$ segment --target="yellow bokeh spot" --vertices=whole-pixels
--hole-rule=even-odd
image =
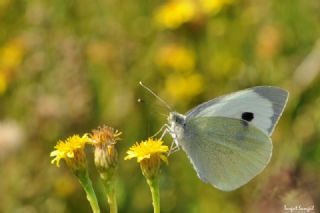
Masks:
[[[223,6],[228,4],[232,4],[234,0],[172,0],[168,1],[158,8],[155,12],[154,18],[156,23],[161,27],[171,29],[175,29],[179,27],[185,23],[191,22],[204,15],[210,15],[215,14],[220,11]]]
[[[4,71],[0,70],[0,95],[4,93],[5,93],[5,92],[7,88],[7,81],[6,77],[3,72]]]
[[[173,29],[177,28],[184,23],[188,22],[193,19],[196,13],[196,8],[194,7],[194,3],[190,0],[176,0],[174,1],[169,1],[163,5],[157,10],[156,10],[154,18],[155,18],[156,23],[165,28]]]
[[[16,39],[9,42],[4,46],[1,48],[0,49],[0,67],[2,67],[8,69],[14,69],[18,66],[19,66],[23,58],[25,52],[23,42],[17,39]]]
[[[258,56],[262,59],[269,59],[273,57],[280,51],[281,45],[281,35],[279,30],[274,26],[273,26],[267,25],[269,26],[264,26],[260,31],[258,35],[256,47],[256,51]]]
[[[165,83],[165,92],[171,102],[178,102],[185,101],[201,93],[203,89],[203,80],[204,82],[202,75],[195,73],[194,73],[187,76],[183,76],[174,74],[168,76]]]
[[[224,5],[233,3],[233,0],[201,0],[199,1],[203,12],[204,13],[208,15],[212,14],[216,14],[217,13],[222,9]]]
[[[16,39],[12,39],[6,43],[1,47],[0,48],[0,95],[4,93],[6,91],[11,79],[14,72],[21,63],[24,55],[25,54],[24,45],[22,41],[23,40]]]
[[[9,0],[0,0],[0,12],[6,9],[8,7],[6,6],[10,6],[8,5],[12,2]]]
[[[158,53],[156,58],[156,62],[160,67],[172,69],[178,71],[190,71],[194,69],[195,65],[195,56],[194,52],[190,49],[186,47],[176,44],[170,44],[161,48]]]
[[[86,54],[88,58],[89,61],[96,64],[107,64],[113,61],[117,56],[117,49],[111,44],[106,42],[100,41],[94,41],[89,43],[86,49]]]

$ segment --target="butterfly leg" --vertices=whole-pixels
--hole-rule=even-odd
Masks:
[[[168,153],[168,156],[180,150],[180,146],[179,146],[176,134],[172,130],[171,128],[167,128],[167,132],[172,136],[173,140],[171,144],[170,149]]]
[[[172,136],[173,140],[170,147],[168,154],[168,156],[171,154],[180,150],[180,148],[177,141],[176,134],[175,136],[174,131],[172,131],[170,126],[168,124],[164,124],[153,136],[150,137],[153,138],[158,135],[162,132],[160,139],[161,141],[165,135],[169,133]]]
[[[168,125],[166,124],[164,124],[155,134],[150,137],[151,138],[153,138],[162,132],[165,132],[165,130],[163,130],[168,128]],[[162,139],[163,136],[162,135],[160,139]]]
[[[163,132],[162,133],[162,134],[160,138],[160,140],[162,140],[164,136],[168,133],[170,133],[170,126],[168,124],[164,124],[162,128],[162,129],[165,128]]]
[[[167,155],[168,156],[169,156],[174,153],[180,150],[180,147],[177,145],[176,144],[174,141],[172,141],[169,151]]]
[[[173,140],[170,147],[168,154],[168,156],[180,150],[180,146],[176,144],[178,143],[174,140]]]

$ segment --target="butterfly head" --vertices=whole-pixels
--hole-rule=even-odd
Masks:
[[[185,123],[185,116],[179,113],[175,112],[170,112],[168,119],[170,125],[171,124],[179,125],[183,126]]]
[[[170,112],[169,116],[168,117],[169,128],[169,132],[177,145],[181,145],[181,140],[184,134],[184,130],[186,121],[186,116],[183,115],[176,112]]]

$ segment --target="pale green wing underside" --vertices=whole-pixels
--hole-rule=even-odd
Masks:
[[[270,138],[260,130],[249,123],[241,120],[223,117],[198,117],[188,120],[185,126],[183,137],[180,142],[182,147],[186,152],[199,176],[203,181],[211,184],[221,190],[230,191],[235,189],[245,184],[262,171],[268,163],[272,154],[272,143]]]

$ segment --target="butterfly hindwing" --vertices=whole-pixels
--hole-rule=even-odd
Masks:
[[[181,139],[180,144],[187,154],[199,176],[204,182],[207,182],[224,191],[230,191],[242,186],[262,171],[268,163],[272,154],[272,146],[271,139],[260,130],[248,122],[236,119],[223,117],[194,117],[186,122],[184,129],[184,133]]]

